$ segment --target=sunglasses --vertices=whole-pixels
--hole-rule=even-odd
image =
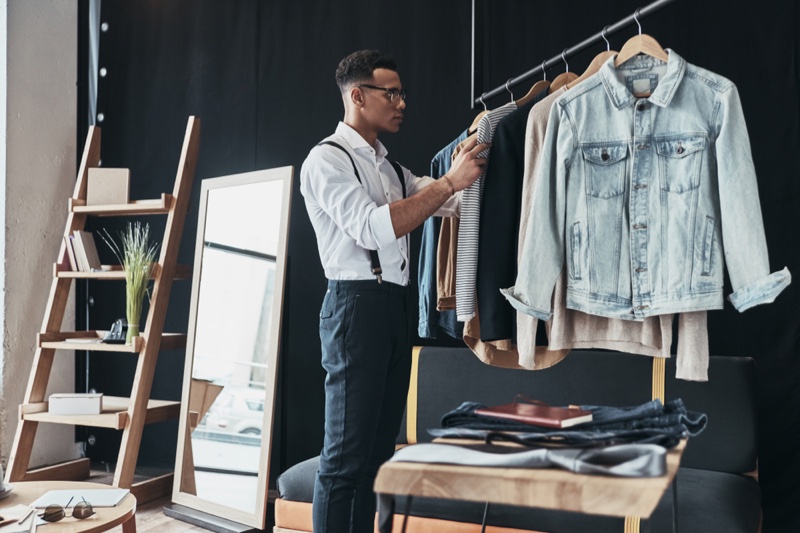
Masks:
[[[71,498],[65,506],[53,504],[47,506],[39,517],[47,522],[57,522],[67,517],[67,509],[73,498]],[[71,516],[76,519],[85,519],[90,517],[95,514],[95,513],[91,504],[82,498],[81,502],[76,503],[72,510]]]

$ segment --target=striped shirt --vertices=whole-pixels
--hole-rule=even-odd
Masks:
[[[485,172],[469,187],[462,192],[461,213],[458,234],[458,245],[456,261],[456,308],[458,321],[466,322],[476,315],[476,288],[478,257],[480,214],[481,199]],[[517,109],[516,103],[512,101],[490,112],[481,119],[478,126],[477,143],[488,143],[492,140],[496,126],[502,118]],[[490,149],[486,148],[477,157],[484,157],[488,160]]]

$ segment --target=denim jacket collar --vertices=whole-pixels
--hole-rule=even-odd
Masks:
[[[648,98],[649,102],[661,107],[668,106],[683,78],[686,68],[686,61],[672,50],[667,49],[669,55],[666,72],[659,81],[657,87]],[[617,75],[614,63],[616,55],[606,61],[600,70],[599,75],[605,89],[612,103],[618,108],[622,108],[638,100],[620,80]],[[656,63],[660,63],[662,61],[645,55],[632,58],[623,65],[629,68],[644,68],[651,67]]]

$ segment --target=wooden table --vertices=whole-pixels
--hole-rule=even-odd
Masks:
[[[121,524],[124,533],[136,533],[135,515],[136,507],[136,499],[132,494],[128,494],[117,506],[111,507],[94,508],[95,514],[89,518],[78,520],[70,516],[57,522],[41,525],[35,530],[39,533],[93,533],[106,531]],[[0,507],[7,507],[20,504],[28,505],[50,490],[73,490],[104,489],[111,488],[107,485],[85,482],[59,481],[34,481],[30,482],[12,482],[13,490],[8,497],[0,501]]]
[[[374,487],[375,493],[485,502],[611,516],[649,518],[675,477],[687,441],[683,441],[667,454],[667,474],[654,478],[623,478],[607,476],[578,474],[555,468],[538,469],[481,467],[405,462],[388,462],[382,465],[377,475]]]

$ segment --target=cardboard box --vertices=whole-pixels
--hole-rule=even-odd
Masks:
[[[102,413],[102,393],[55,393],[50,395],[49,399],[48,410],[49,414],[64,415],[96,415]]]
[[[123,205],[129,203],[129,179],[130,171],[126,168],[108,168],[90,167],[88,170],[88,177],[86,201],[86,205]]]

